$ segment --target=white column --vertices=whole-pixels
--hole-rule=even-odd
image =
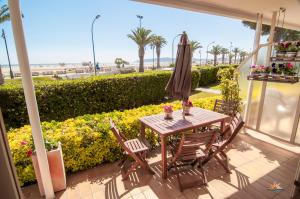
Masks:
[[[257,19],[256,28],[255,34],[253,47],[254,51],[259,47],[261,34],[262,25],[262,21],[263,15],[258,13],[257,15]],[[247,125],[249,117],[249,112],[252,98],[253,86],[253,81],[251,80],[250,79],[248,87],[247,102],[245,110],[244,120],[246,124]],[[255,65],[257,61],[258,50],[253,56],[251,65]]]
[[[277,11],[274,11],[272,16],[270,32],[269,37],[268,43],[269,43],[267,50],[266,59],[266,66],[270,66],[270,59],[272,52],[272,44],[274,40],[275,29],[277,16]],[[258,130],[260,129],[262,114],[265,97],[265,94],[267,85],[267,81],[263,81],[262,84],[260,98],[258,110],[258,113],[256,126],[256,130]]]
[[[45,147],[43,137],[38,109],[31,73],[28,57],[24,34],[21,15],[19,3],[19,0],[8,0],[9,7],[11,20],[13,32],[16,48],[18,60],[19,65],[22,76],[22,81],[26,103],[27,108],[30,122],[32,129],[32,133],[39,165],[41,176],[46,198],[53,198],[55,197],[52,184],[49,168],[47,156]]]

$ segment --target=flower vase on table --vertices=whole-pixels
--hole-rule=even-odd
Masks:
[[[164,119],[173,119],[172,112],[173,114],[173,107],[170,105],[167,105],[163,106],[163,107],[165,115]]]
[[[182,102],[183,114],[186,115],[190,115],[190,110],[192,106],[193,108],[193,103],[189,100],[185,101]]]

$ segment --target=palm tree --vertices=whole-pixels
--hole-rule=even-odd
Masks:
[[[7,5],[3,5],[0,9],[0,24],[5,22],[6,21],[10,20],[10,16],[9,9]],[[4,79],[1,67],[0,65],[0,85],[3,84],[4,84]]]
[[[196,50],[203,47],[201,45],[198,41],[192,40],[191,39],[190,44],[192,52],[192,53]]]
[[[237,56],[240,51],[240,49],[236,47],[233,49],[234,57],[234,63],[238,63],[235,61],[237,60]]]
[[[214,45],[216,46],[212,46],[212,48],[210,52],[208,52],[214,56],[214,66],[218,65],[217,64],[217,56],[221,54],[221,49],[223,48],[219,45]]]
[[[154,45],[156,49],[157,59],[157,68],[160,68],[160,58],[161,48],[167,44],[167,43],[166,39],[161,36],[157,35],[155,35],[152,37],[153,41],[152,39],[153,45]]]
[[[149,44],[150,44],[152,40],[152,36],[154,36],[150,33],[153,31],[143,28],[137,28],[137,29],[130,31],[133,33],[131,34],[127,34],[128,38],[132,39],[138,46],[138,52],[140,64],[139,65],[139,72],[144,72],[144,61],[145,47]]]
[[[239,53],[240,59],[240,63],[244,60],[247,54],[247,52],[245,51],[240,51]]]
[[[221,51],[222,57],[222,63],[223,65],[225,61],[225,57],[228,53],[229,55],[229,50],[226,48],[221,48],[220,53]]]

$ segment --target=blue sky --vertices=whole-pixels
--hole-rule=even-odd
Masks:
[[[162,57],[171,57],[171,45],[173,37],[184,30],[187,31],[190,40],[198,40],[204,47],[202,50],[202,58],[205,58],[205,53],[207,44],[213,41],[225,47],[229,48],[231,42],[236,46],[248,51],[252,48],[254,32],[244,27],[239,20],[176,9],[124,0],[90,0],[86,1],[80,0],[65,1],[59,0],[21,0],[21,8],[24,15],[23,21],[24,25],[26,41],[31,64],[46,63],[57,63],[61,62],[72,63],[77,63],[92,60],[91,35],[91,23],[96,14],[101,14],[101,17],[95,23],[94,30],[96,58],[99,62],[112,63],[116,57],[121,57],[126,60],[131,61],[138,60],[136,44],[126,37],[129,32],[140,24],[136,16],[138,14],[145,16],[142,22],[143,27],[150,29],[156,34],[161,35],[167,39],[168,45],[162,49]],[[6,32],[12,63],[16,63],[17,61],[10,21],[2,25]],[[1,38],[0,45],[0,64],[7,64],[7,60],[3,41]],[[148,47],[144,58],[152,58],[152,53]]]

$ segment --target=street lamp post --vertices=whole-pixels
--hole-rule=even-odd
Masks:
[[[207,51],[206,60],[206,66],[208,63],[208,50],[210,45],[216,42],[214,41],[210,43],[207,45],[207,49],[206,53]]]
[[[95,76],[97,71],[96,64],[95,55],[94,40],[93,31],[94,23],[96,20],[97,19],[101,16],[100,15],[96,15],[96,16],[93,21],[92,24],[91,29],[92,41],[93,53],[93,57],[95,72]]]
[[[2,36],[4,40],[5,44],[6,50],[8,61],[9,66],[10,70],[10,76],[12,80],[14,77],[11,65],[9,54],[7,44],[5,33],[4,29],[2,29]]]
[[[172,45],[172,65],[174,65],[174,43],[176,38],[182,35],[183,34],[179,34],[177,35],[173,38]]]
[[[135,15],[137,16],[138,19],[139,17],[139,28],[143,27],[142,26],[142,22],[143,16],[139,15]]]

